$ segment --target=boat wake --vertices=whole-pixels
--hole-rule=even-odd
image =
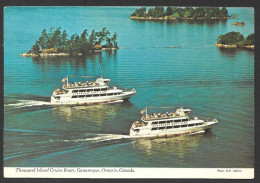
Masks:
[[[125,100],[118,100],[109,102],[107,103],[111,104],[116,103],[120,103],[124,101]]]
[[[52,103],[43,101],[27,100],[19,100],[19,102],[17,103],[6,104],[5,106],[10,106],[20,108],[27,107],[36,106],[51,105],[51,104]]]
[[[194,135],[198,134],[205,133],[205,130],[200,130],[202,131],[194,132],[187,135]]]
[[[129,139],[130,137],[129,135],[125,135],[113,134],[99,134],[95,137],[87,138],[83,139],[79,139],[65,140],[62,141],[66,142],[86,142],[90,141],[95,142],[100,142],[114,140],[125,139]]]
[[[67,142],[76,142],[74,143],[83,142],[101,142],[115,140],[124,139],[128,139],[132,138],[128,135],[112,134],[97,134],[97,136],[88,138],[80,139],[63,140],[60,141]],[[200,134],[205,132],[205,130],[202,130],[200,131],[188,134],[189,135],[193,135]]]

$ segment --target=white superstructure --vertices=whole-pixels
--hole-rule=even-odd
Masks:
[[[156,113],[158,114],[148,115],[147,112],[147,108],[141,111],[147,113],[141,118],[141,122],[137,121],[134,122],[131,127],[130,132],[130,136],[133,137],[162,137],[179,135],[199,132],[207,130],[211,128],[216,124],[219,123],[217,119],[210,120],[198,119],[198,117],[191,118],[187,115],[191,112],[191,109],[186,109],[180,108],[176,110],[176,112],[161,114],[163,113]]]
[[[56,105],[67,104],[84,104],[103,103],[112,102],[129,99],[130,97],[136,93],[135,89],[130,90],[126,90],[120,89],[116,87],[109,87],[108,84],[110,81],[110,79],[106,79],[101,77],[97,78],[96,81],[92,82],[86,81],[88,82],[77,82],[69,83],[68,80],[68,76],[61,81],[66,81],[62,88],[64,88],[62,90],[58,89],[56,89],[53,93],[51,97],[51,103]]]

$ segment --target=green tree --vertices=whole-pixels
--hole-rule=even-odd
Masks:
[[[87,54],[86,53],[88,52],[89,48],[89,44],[87,40],[88,35],[87,30],[86,28],[81,35],[78,41],[79,51],[78,49],[79,53]]]
[[[55,28],[51,27],[49,30],[47,43],[46,44],[46,48],[49,48],[47,49],[52,48],[54,47],[54,43],[52,42],[53,34],[53,29]]]
[[[136,9],[134,13],[131,15],[135,16],[142,17],[144,17],[146,13],[146,8],[144,7],[139,8],[141,9]],[[135,15],[133,15],[133,14],[134,14]]]
[[[39,45],[38,41],[36,41],[34,45],[32,47],[32,52],[35,53],[39,53],[40,48]]]
[[[94,30],[92,30],[91,35],[89,37],[89,44],[91,48],[92,49],[96,43],[97,37],[96,39],[96,34]]]
[[[45,28],[42,32],[42,33],[39,39],[38,43],[41,48],[42,49],[46,49],[47,47],[47,42],[49,38],[47,33]]]
[[[167,7],[165,15],[168,16],[173,15],[173,11],[172,7]]]
[[[56,29],[53,34],[52,41],[55,48],[57,48],[61,47],[61,41],[62,43],[61,38],[61,28],[60,27]]]
[[[114,33],[111,39],[112,44],[113,42],[113,47],[118,48],[117,43],[117,36],[119,36],[115,33]]]
[[[226,34],[222,35],[219,36],[217,42],[221,44],[238,44],[239,42],[244,40],[244,37],[241,33],[237,32],[233,32],[235,31],[231,32],[230,32]]]
[[[253,33],[251,34],[249,34],[246,38],[246,39],[248,43],[248,45],[255,45],[255,34]]]
[[[106,28],[104,28],[99,32],[97,32],[96,36],[97,34],[98,44],[102,44],[103,41],[106,40],[107,36],[111,34],[110,33],[108,29],[107,31]]]
[[[228,9],[227,11],[226,7],[223,7],[220,12],[221,17],[227,17],[228,15]]]
[[[67,46],[68,38],[67,39],[68,34],[67,34],[66,30],[63,30],[61,37],[61,45],[62,47],[66,47]]]

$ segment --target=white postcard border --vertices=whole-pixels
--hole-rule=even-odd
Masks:
[[[121,167],[123,168],[115,167],[75,167],[71,168],[67,167],[4,167],[4,177],[7,178],[188,178],[194,178],[217,179],[254,179],[254,168],[137,168]]]

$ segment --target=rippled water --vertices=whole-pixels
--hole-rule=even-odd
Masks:
[[[230,14],[238,14],[239,18],[216,22],[200,22],[196,23],[188,22],[146,22],[129,20],[129,15],[134,11],[135,7],[6,7],[4,21],[4,162],[4,166],[77,166],[90,167],[109,166],[144,167],[253,167],[254,158],[253,154],[254,120],[254,51],[241,49],[233,50],[221,50],[214,46],[218,35],[237,30],[246,36],[254,31],[254,19],[253,8],[229,8]],[[93,29],[100,30],[105,27],[112,32],[117,32],[119,46],[123,48],[113,53],[104,52],[86,57],[64,57],[40,59],[19,57],[19,54],[28,51],[40,35],[42,30],[51,26],[60,27],[67,30],[70,35],[75,33],[80,34],[86,27],[89,31]],[[128,135],[131,123],[141,117],[139,113],[146,106],[183,106],[192,109],[195,115],[218,118],[219,124],[210,131],[206,133],[171,138],[151,139],[130,139]],[[52,107],[49,102],[52,91],[61,85],[60,80],[67,75],[88,75],[101,76],[100,63],[104,77],[111,78],[111,85],[127,88],[135,88],[138,92],[128,102],[85,106],[68,106]],[[246,26],[232,26],[234,21],[246,21]],[[151,109],[151,113],[157,109]]]

